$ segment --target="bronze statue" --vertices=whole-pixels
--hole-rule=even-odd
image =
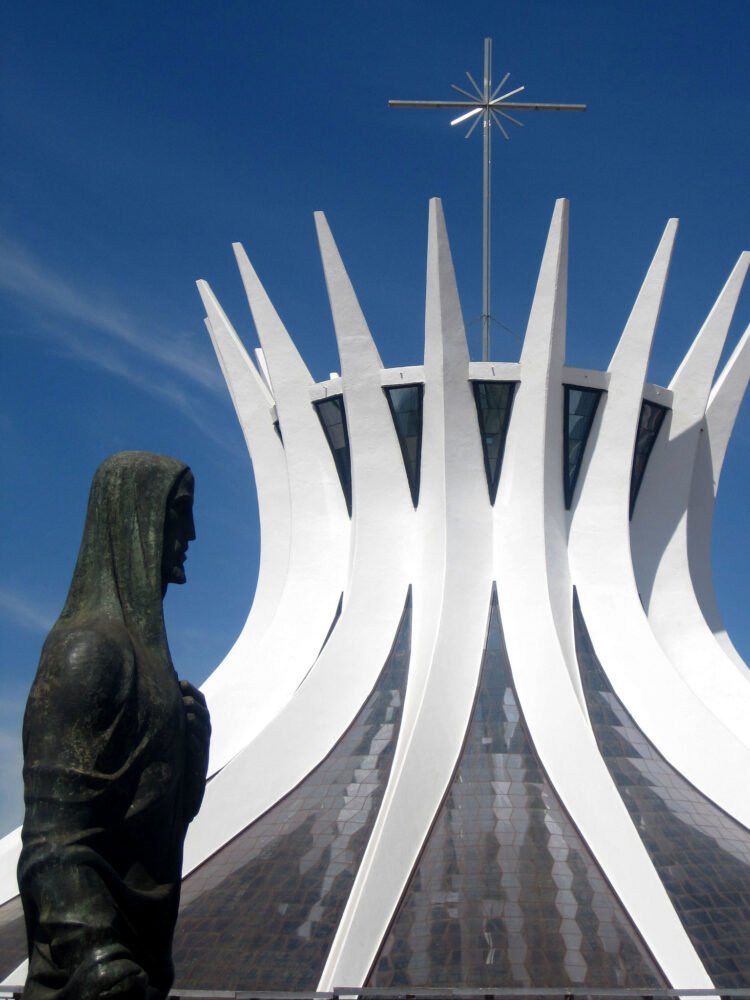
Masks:
[[[185,583],[184,563],[188,542],[195,538],[192,511],[194,481],[190,469],[172,458],[140,452],[124,452],[105,459],[93,478],[82,542],[66,604],[45,643],[25,713],[23,731],[26,812],[18,874],[27,927],[29,963],[25,1000],[159,1000],[167,996],[173,977],[171,947],[179,900],[183,843],[188,825],[199,809],[205,787],[210,723],[204,697],[189,682],[179,681],[172,665],[164,624],[162,602],[168,583]]]

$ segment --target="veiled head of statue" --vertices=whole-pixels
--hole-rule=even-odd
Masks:
[[[165,514],[162,559],[162,588],[164,593],[169,583],[182,584],[186,582],[184,564],[189,543],[196,538],[193,517],[194,477],[188,468],[174,485],[169,495]]]
[[[165,642],[161,602],[168,582],[183,583],[185,578],[183,565],[188,544],[195,536],[192,517],[193,477],[187,466],[173,458],[145,452],[121,452],[108,457],[96,471],[92,483],[83,537],[69,595],[59,622],[66,622],[95,614],[121,619],[132,636],[138,634],[147,644]]]

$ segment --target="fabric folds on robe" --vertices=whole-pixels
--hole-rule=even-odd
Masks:
[[[166,502],[188,468],[174,459],[138,452],[114,454],[99,467],[92,484],[83,539],[66,606],[46,640],[25,714],[23,732],[26,813],[18,875],[26,918],[30,960],[25,1000],[87,1000],[106,996],[163,998],[172,983],[171,941],[178,910],[183,842],[188,824],[199,808],[205,782],[205,745],[191,728],[169,652],[162,612],[162,556]]]

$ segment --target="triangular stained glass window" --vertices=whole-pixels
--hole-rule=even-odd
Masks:
[[[630,517],[632,518],[636,501],[651,452],[667,412],[667,407],[643,400],[639,418],[632,468],[630,490]]]
[[[335,395],[316,401],[314,405],[332,453],[345,498],[348,512],[350,517],[352,512],[352,483],[350,450],[345,409],[342,395]]]
[[[473,381],[472,385],[475,398],[488,487],[491,504],[495,502],[502,464],[504,450],[517,381]]]
[[[338,601],[332,622],[326,635],[320,650],[319,655],[325,647],[337,624],[342,612],[343,602],[343,592],[342,592]]]
[[[564,384],[565,393],[564,408],[564,460],[563,469],[565,508],[570,509],[587,441],[601,396],[602,390]]]
[[[421,992],[447,996],[454,986],[471,996],[486,994],[476,983],[492,983],[491,994],[522,996],[551,982],[560,984],[559,994],[604,993],[609,983],[662,989],[666,981],[637,929],[606,880],[593,854],[569,817],[536,752],[517,693],[504,636],[495,588],[475,700],[458,763],[366,982],[372,996],[413,996],[429,984],[439,984]],[[651,807],[646,822],[666,811],[661,801],[645,795],[636,798]]]
[[[398,437],[414,507],[418,504],[420,481],[423,399],[424,386],[420,383],[384,388]]]
[[[324,639],[318,654],[318,659],[327,644],[338,622],[342,612],[344,594],[342,591],[334,615],[333,619]],[[317,657],[299,683],[298,688],[306,681],[310,673],[317,662]]]
[[[326,757],[289,793],[222,847],[183,881],[180,919],[173,949],[176,968],[176,996],[184,996],[207,982],[214,984],[205,997],[257,995],[256,990],[284,991],[281,996],[312,996],[321,975],[379,815],[398,744],[411,652],[411,589],[393,643],[379,678],[363,705]]]

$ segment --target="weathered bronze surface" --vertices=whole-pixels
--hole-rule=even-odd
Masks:
[[[166,996],[172,981],[171,943],[178,909],[183,843],[188,824],[198,811],[205,786],[210,724],[204,698],[190,683],[178,680],[172,664],[164,626],[162,599],[168,583],[183,583],[185,551],[195,535],[192,516],[193,478],[189,469],[175,459],[139,452],[125,452],[107,458],[94,475],[80,552],[65,607],[46,640],[26,709],[23,732],[26,813],[18,872],[27,929],[30,965],[25,1000],[157,1000]]]

